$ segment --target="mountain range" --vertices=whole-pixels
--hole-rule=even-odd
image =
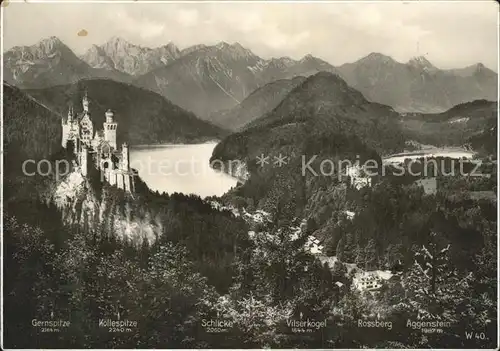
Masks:
[[[237,104],[259,86],[256,76],[250,68],[255,67],[259,64],[259,58],[238,44],[232,45],[224,43],[213,46],[206,46],[200,47],[182,57],[170,64],[156,69],[136,79],[134,84],[150,90],[155,91],[168,98],[177,105],[192,111],[202,118],[215,111],[231,107]]]
[[[154,70],[138,78],[134,84],[159,93],[185,109],[191,110],[201,117],[216,122],[218,118],[216,112],[234,107],[259,87],[279,79],[288,79],[298,76],[307,76],[322,71],[335,71],[334,67],[321,60],[309,55],[298,61],[285,57],[265,61],[237,43],[231,44],[222,42],[212,46],[200,46],[188,51],[173,63]]]
[[[373,53],[353,63],[344,64],[338,68],[339,73],[349,84],[361,92],[370,100],[387,104],[402,112],[442,112],[460,103],[481,99],[497,100],[497,74],[480,63],[463,69],[447,70],[438,69],[423,56],[414,58],[406,63],[400,63],[390,57],[377,53]]]
[[[71,83],[83,78],[105,78],[132,84],[158,93],[184,109],[194,112],[200,117],[218,123],[227,123],[229,109],[246,110],[244,106],[237,107],[257,89],[277,80],[290,79],[299,76],[307,77],[321,71],[337,73],[352,87],[358,90],[370,101],[389,105],[399,112],[442,112],[457,104],[478,99],[497,100],[497,74],[480,63],[468,67],[448,70],[437,68],[424,57],[416,57],[405,63],[398,62],[390,57],[379,53],[372,53],[357,61],[336,67],[309,54],[297,61],[288,57],[263,59],[237,43],[230,44],[223,42],[211,46],[197,45],[181,50],[172,43],[156,48],[146,48],[129,43],[123,39],[114,37],[100,47],[95,45],[79,58],[59,39],[51,37],[31,46],[14,47],[5,53],[4,81],[22,88],[40,88]],[[242,120],[233,124],[237,127],[249,122]],[[249,112],[250,120],[255,116]],[[247,112],[238,114],[244,116]]]
[[[43,88],[58,85],[72,83],[85,78],[106,78],[118,81],[126,81],[130,80],[128,75],[115,69],[111,68],[92,67],[88,64],[79,58],[60,40],[56,37],[51,37],[42,40],[36,44],[31,46],[17,46],[5,52],[3,57],[4,67],[4,76],[3,80],[20,88]]]
[[[114,37],[101,46],[94,45],[80,58],[94,68],[102,68],[110,71],[115,70],[134,76],[138,76],[177,60],[181,55],[180,50],[172,43],[156,48],[147,48],[132,44],[118,37]]]

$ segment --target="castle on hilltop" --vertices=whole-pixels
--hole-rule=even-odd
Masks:
[[[76,157],[76,163],[79,170],[83,176],[87,176],[91,166],[99,171],[101,176],[101,180],[105,180],[110,184],[129,192],[134,192],[134,175],[130,168],[129,161],[129,149],[126,143],[122,144],[121,150],[118,149],[116,136],[118,124],[114,119],[114,113],[109,108],[105,113],[105,121],[103,124],[103,129],[94,132],[94,127],[89,110],[90,103],[86,91],[82,100],[83,110],[81,113],[74,114],[73,107],[70,107],[67,117],[62,119],[62,146],[66,149],[72,149]]]

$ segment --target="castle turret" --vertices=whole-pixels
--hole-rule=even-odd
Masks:
[[[62,132],[62,137],[61,141],[62,147],[67,148],[67,144],[69,136],[71,130],[73,115],[73,110],[71,106],[70,106],[66,120],[63,118],[61,118]]]
[[[129,169],[129,151],[127,143],[123,143],[122,146],[122,152],[121,169],[124,171],[128,171]]]
[[[114,120],[114,112],[109,109],[108,109],[105,114],[106,120],[107,121],[103,123],[104,133],[104,140],[108,142],[110,146],[116,150],[117,149],[116,136],[117,124]]]
[[[85,91],[85,94],[83,98],[82,99],[83,110],[84,112],[88,112],[89,110],[89,105],[90,103],[88,99],[87,91]]]
[[[113,123],[114,121],[114,114],[112,110],[110,109],[108,109],[105,114],[107,124],[108,123]]]
[[[88,166],[89,168],[88,161],[88,155],[89,157],[88,149],[86,144],[82,143],[81,147],[80,158],[80,164],[81,172],[83,176],[87,176],[88,172]]]
[[[123,177],[123,185],[122,189],[123,189],[128,192],[129,192],[133,191],[134,187],[134,181],[133,176],[130,171],[129,155],[129,151],[127,143],[123,143],[122,146],[122,152],[121,169],[123,173],[119,175]]]
[[[73,121],[73,107],[74,106],[70,105],[68,112],[67,120],[68,124],[71,124]]]

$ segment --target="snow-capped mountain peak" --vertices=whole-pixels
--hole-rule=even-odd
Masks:
[[[101,46],[90,48],[81,58],[94,68],[99,68],[114,69],[134,76],[143,74],[162,66],[166,65],[180,57],[180,50],[171,42],[163,46],[154,49],[133,44],[118,36],[114,36]]]
[[[423,56],[418,56],[411,58],[408,62],[409,65],[415,67],[425,69],[435,69],[434,65],[426,58]]]
[[[316,58],[310,54],[308,54],[304,56],[300,61],[300,62],[304,62],[313,60]]]
[[[129,45],[133,45],[126,40],[121,37],[117,36],[112,36],[107,42],[107,43],[117,45],[125,45],[123,44]]]
[[[229,44],[225,42],[221,42],[217,44],[216,43],[215,48],[216,50],[221,52],[226,55],[228,55],[233,59],[237,60],[238,59],[246,59],[255,57],[255,55],[249,50],[243,47],[241,44],[237,43]]]
[[[216,49],[221,50],[227,49],[230,45],[227,43],[223,41],[222,41],[215,45]]]
[[[56,36],[52,36],[41,40],[38,45],[40,46],[51,47],[55,47],[60,45],[64,45],[62,41],[57,37]]]
[[[355,62],[358,64],[365,65],[374,65],[383,64],[385,65],[390,64],[394,64],[397,62],[391,57],[377,52],[373,52]]]

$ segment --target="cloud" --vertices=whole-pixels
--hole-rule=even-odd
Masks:
[[[197,9],[179,9],[178,12],[178,23],[185,27],[191,27],[197,24],[199,18]]]
[[[114,25],[119,28],[119,31],[127,32],[146,40],[152,38],[160,36],[163,32],[165,28],[165,25],[145,18],[140,18],[134,17],[129,13],[122,9],[118,11],[109,14],[110,19],[110,23]]]

